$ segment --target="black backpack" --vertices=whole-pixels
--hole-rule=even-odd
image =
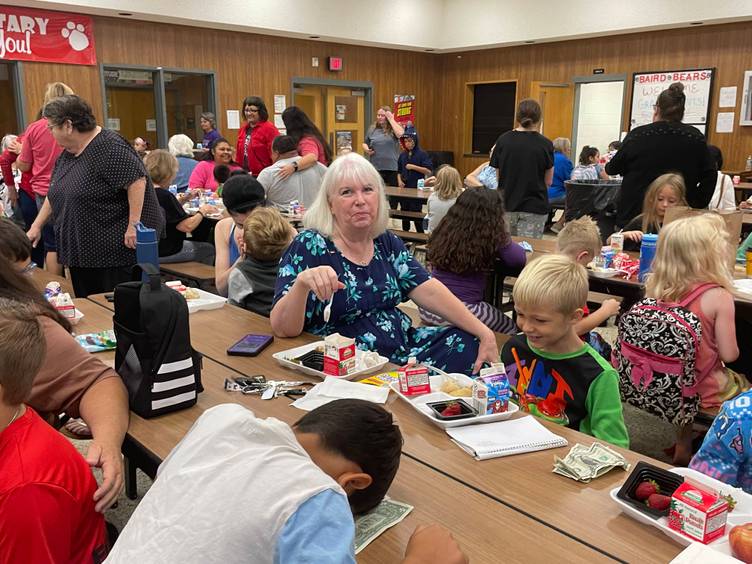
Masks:
[[[159,273],[153,265],[145,264],[139,266],[150,277],[148,282],[129,282],[118,285],[114,291],[114,329],[117,340],[115,367],[128,389],[130,409],[145,419],[192,406],[196,403],[198,393],[202,391],[201,376],[202,355],[192,348],[190,339],[189,314],[186,301],[179,293],[166,287],[161,281]]]

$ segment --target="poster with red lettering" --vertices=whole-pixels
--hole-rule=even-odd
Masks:
[[[76,14],[39,10],[20,7],[0,6],[0,60],[47,62],[87,65],[95,65],[96,61],[92,20],[88,17]]]
[[[415,124],[415,105],[416,95],[394,95],[394,107],[393,112],[395,120],[403,126]]]
[[[633,77],[632,102],[630,120],[630,129],[651,123],[653,119],[654,106],[660,93],[676,81],[684,84],[685,104],[685,112],[683,122],[694,126],[706,134],[706,125],[709,118],[710,104],[714,72],[714,68],[671,71],[635,73]]]

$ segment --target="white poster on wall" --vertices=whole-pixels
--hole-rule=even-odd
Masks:
[[[147,119],[146,122],[146,131],[150,132],[157,131],[156,120],[154,119]]]
[[[684,93],[686,97],[684,123],[693,125],[700,124],[706,124],[708,117],[714,69],[699,69],[695,70],[669,71],[646,73],[635,73],[633,77],[632,102],[630,120],[630,129],[651,123],[653,116],[654,106],[660,93],[669,87],[670,83],[681,82],[684,86]]]
[[[106,128],[112,130],[119,131],[121,125],[120,118],[108,118],[106,124]]]
[[[275,114],[274,117],[274,124],[277,129],[280,129],[285,127],[285,125],[280,114]]]
[[[737,86],[730,86],[728,87],[721,87],[719,97],[719,107],[723,108],[736,107]]]
[[[227,128],[232,130],[233,129],[240,129],[240,114],[239,110],[227,110],[226,113]]]
[[[716,133],[733,133],[734,112],[720,112],[717,114],[716,129],[715,128]]]
[[[274,112],[281,114],[286,108],[286,95],[274,95]]]

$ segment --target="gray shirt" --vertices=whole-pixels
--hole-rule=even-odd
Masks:
[[[302,157],[296,156],[291,158],[280,159],[270,166],[262,170],[257,177],[258,182],[264,187],[268,203],[278,208],[286,209],[291,201],[296,200],[308,209],[312,204],[320,188],[322,179],[328,168],[318,162],[309,168],[297,171],[286,179],[280,179],[278,173],[280,168],[288,164],[299,161]]]
[[[428,210],[427,217],[428,222],[427,231],[430,232],[434,231],[449,210],[456,201],[456,198],[445,200],[440,199],[436,193],[432,193],[429,197],[427,203]]]
[[[365,137],[365,142],[371,149],[375,151],[370,157],[371,164],[379,171],[398,171],[397,163],[400,151],[399,141],[393,132],[384,132],[383,128],[371,126],[368,130]]]

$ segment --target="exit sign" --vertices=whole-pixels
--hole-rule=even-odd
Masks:
[[[341,71],[343,67],[343,61],[341,57],[328,57],[328,66],[330,71]]]

